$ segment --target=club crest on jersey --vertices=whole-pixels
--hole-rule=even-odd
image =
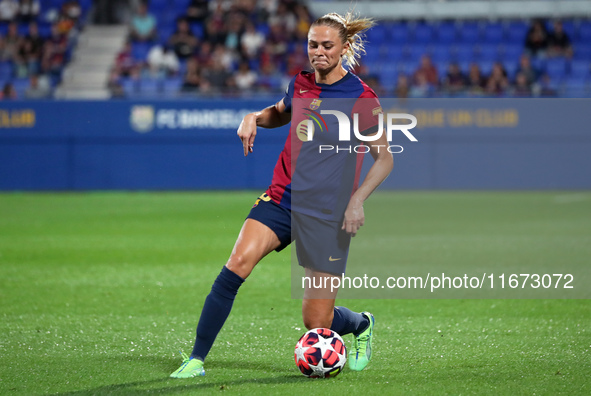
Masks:
[[[311,110],[316,110],[320,107],[322,100],[318,99],[314,99],[310,104],[310,106],[309,106]]]

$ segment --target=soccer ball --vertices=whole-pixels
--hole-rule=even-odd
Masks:
[[[346,362],[346,348],[344,342],[338,333],[326,328],[317,328],[308,331],[300,338],[295,347],[295,363],[302,373],[304,375],[311,378],[325,378],[337,376],[342,370]]]

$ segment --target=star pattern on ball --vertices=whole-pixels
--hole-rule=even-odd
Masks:
[[[319,340],[313,345],[311,346],[314,347],[319,348],[321,352],[321,356],[325,356],[325,352],[328,351],[332,351],[337,352],[331,344],[331,340],[323,337],[319,336]]]
[[[325,374],[324,361],[321,359],[317,365],[310,365],[310,367],[313,371],[313,372],[312,376],[325,377]]]
[[[298,361],[303,360],[305,361],[306,359],[304,355],[305,352],[307,348],[302,347],[302,345],[300,344],[298,344],[295,351],[297,358],[296,364]]]

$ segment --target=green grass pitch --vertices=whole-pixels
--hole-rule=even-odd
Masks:
[[[299,375],[293,360],[293,346],[303,331],[299,301],[290,298],[290,249],[265,259],[241,288],[234,309],[206,361],[206,376],[182,381],[167,377],[181,363],[179,349],[190,352],[200,309],[214,279],[227,259],[242,222],[259,192],[113,193],[47,194],[11,193],[0,195],[0,395],[24,394],[97,395],[172,394],[400,394],[591,395],[591,304],[589,300],[415,299],[339,301],[355,310],[370,310],[377,318],[374,356],[366,371],[356,373],[346,370],[335,379],[311,380]],[[367,207],[365,229],[392,230],[392,243],[406,235],[398,258],[407,264],[420,254],[420,260],[488,260],[493,243],[497,256],[510,255],[534,261],[552,255],[566,261],[591,263],[591,193],[544,192],[393,192],[376,194],[371,200],[387,199],[394,203],[396,228],[383,223],[391,219]],[[425,249],[421,234],[436,239],[444,236],[451,247],[443,254],[438,248]],[[502,236],[522,234],[504,242]]]

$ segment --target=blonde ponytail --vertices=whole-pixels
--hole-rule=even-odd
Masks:
[[[344,17],[336,13],[330,13],[323,16],[314,21],[311,27],[316,26],[326,26],[331,27],[337,30],[341,39],[343,44],[349,43],[349,48],[344,57],[350,70],[359,63],[357,59],[366,53],[365,48],[365,43],[364,32],[371,27],[375,26],[375,22],[369,18],[356,18],[351,12],[347,12]]]

